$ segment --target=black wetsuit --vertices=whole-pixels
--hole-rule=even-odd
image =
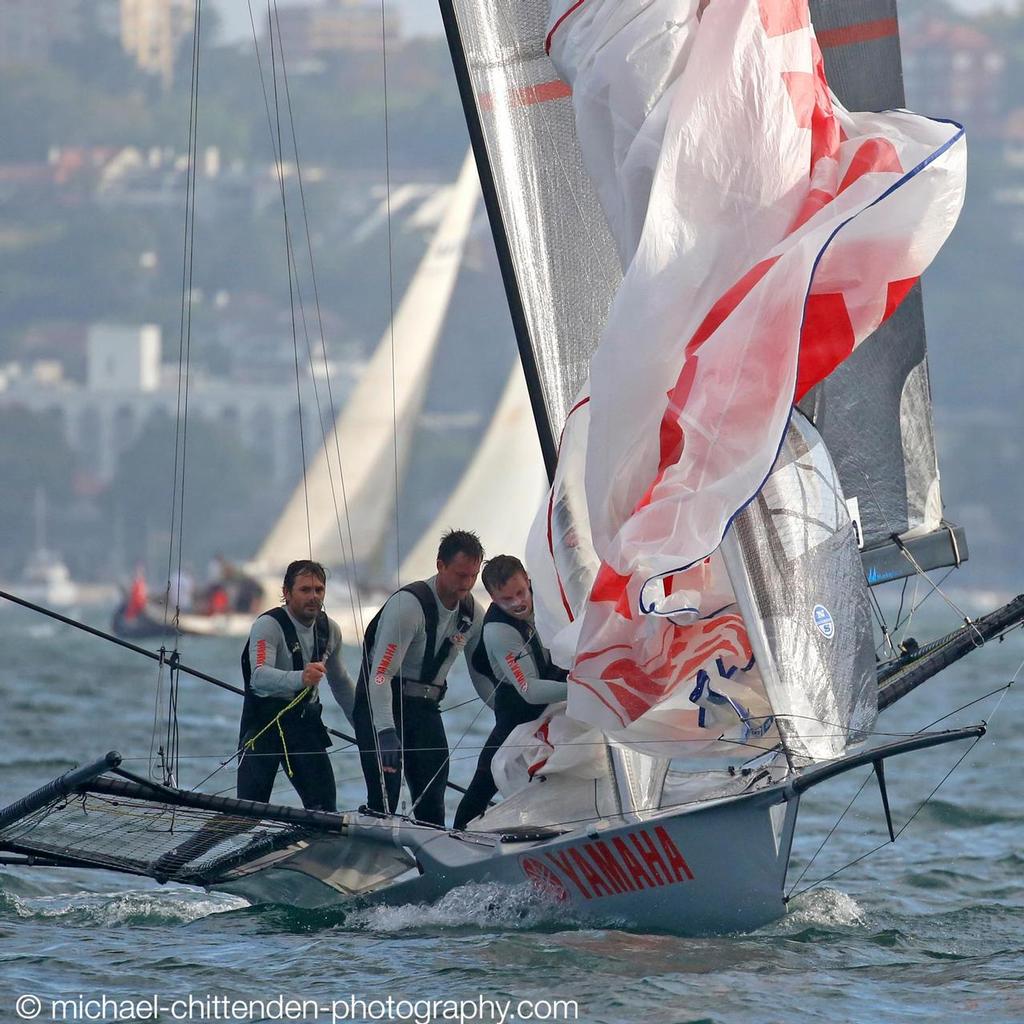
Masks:
[[[418,581],[401,589],[417,598],[422,614],[422,623],[417,623],[418,645],[422,644],[422,659],[411,667],[396,644],[382,643],[383,652],[374,653],[383,608],[366,628],[353,717],[367,789],[367,808],[377,812],[394,812],[398,805],[401,783],[400,772],[385,772],[381,777],[377,736],[383,729],[394,728],[401,744],[403,769],[413,803],[413,815],[417,820],[441,826],[445,825],[445,790],[448,778],[449,747],[439,706],[446,687],[446,674],[459,649],[451,643],[454,635],[471,636],[474,643],[479,631],[478,605],[470,596],[440,619],[435,591],[428,582]],[[391,694],[390,708],[382,708],[378,693],[369,687],[388,686]],[[410,688],[421,688],[426,683],[430,695],[409,693]],[[381,684],[376,683],[378,675],[387,680]],[[371,697],[377,703],[377,714],[371,703]]]
[[[245,692],[238,746],[242,753],[237,775],[237,798],[268,803],[279,767],[291,768],[290,780],[305,808],[335,811],[337,804],[335,777],[327,750],[333,743],[322,722],[322,706],[313,692],[274,723],[275,718],[289,705],[291,699],[260,696],[252,690],[250,651],[252,637],[241,655]],[[301,673],[306,663],[294,624],[283,608],[275,608],[262,614],[275,620],[283,636],[283,644],[274,650],[273,667]],[[322,612],[313,628],[313,650],[309,661],[320,661],[329,656],[330,625],[326,615]],[[255,740],[251,748],[246,745],[254,736]],[[257,668],[263,664],[258,655]]]
[[[528,702],[512,684],[497,675],[489,660],[485,640],[479,644],[474,656],[474,667],[490,676],[496,686],[493,701],[495,724],[482,749],[475,773],[457,809],[454,821],[454,828],[463,829],[474,819],[484,813],[497,790],[491,770],[491,764],[497,751],[516,727],[537,719],[548,705]],[[492,603],[484,617],[484,630],[490,622],[498,622],[514,627],[522,636],[524,645],[533,657],[538,674],[544,678],[564,681],[566,673],[552,664],[538,637],[532,623],[514,618]]]

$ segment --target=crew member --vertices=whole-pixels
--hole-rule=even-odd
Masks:
[[[482,581],[493,601],[483,621],[482,640],[474,656],[475,667],[489,676],[495,686],[493,701],[495,725],[482,750],[474,776],[457,810],[454,824],[459,830],[484,812],[497,790],[491,771],[491,763],[498,749],[516,727],[539,717],[549,703],[567,699],[566,672],[552,663],[548,652],[541,644],[534,625],[534,609],[531,583],[522,562],[512,555],[498,555],[488,561],[483,568]]]
[[[310,560],[296,560],[287,567],[282,588],[284,605],[262,613],[254,622],[242,659],[245,694],[240,730],[241,759],[237,777],[237,798],[268,802],[279,766],[283,764],[305,808],[332,811],[336,810],[336,784],[327,749],[333,743],[323,724],[318,687],[324,676],[347,717],[351,720],[356,689],[341,659],[341,628],[323,612],[327,575],[322,565]]]
[[[470,531],[452,530],[441,539],[436,562],[437,574],[428,580],[411,583],[392,595],[366,629],[354,714],[354,722],[368,794],[367,805],[371,811],[396,810],[403,768],[412,799],[412,814],[416,819],[444,827],[444,793],[448,776],[449,749],[439,705],[445,693],[447,673],[460,651],[464,651],[472,680],[481,698],[488,702],[494,688],[470,663],[479,638],[484,613],[472,594],[484,554],[479,538]]]

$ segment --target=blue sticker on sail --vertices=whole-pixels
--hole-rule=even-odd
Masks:
[[[815,625],[825,638],[831,640],[835,634],[835,623],[828,609],[821,604],[817,604],[813,610],[814,621]]]

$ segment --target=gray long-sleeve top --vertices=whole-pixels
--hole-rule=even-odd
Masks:
[[[453,637],[451,649],[433,679],[421,680],[419,676],[426,645],[426,624],[420,602],[411,592],[400,591],[390,597],[382,610],[378,624],[370,664],[371,669],[367,686],[375,729],[379,732],[394,727],[390,682],[395,676],[424,683],[439,685],[444,681],[459,652],[463,651],[473,685],[481,699],[490,704],[494,686],[487,677],[475,670],[472,664],[473,653],[480,639],[484,611],[473,598],[474,615],[471,627],[463,634],[459,634],[459,605],[452,609],[445,608],[437,596],[435,576],[426,581],[433,594],[438,614],[435,653],[447,638]]]
[[[490,621],[483,629],[483,640],[492,670],[500,683],[513,686],[528,703],[544,705],[567,699],[567,685],[565,681],[546,678],[541,675],[529,642],[525,641],[517,629],[507,623]]]
[[[292,669],[292,657],[279,624],[271,615],[260,615],[252,626],[249,639],[249,654],[252,673],[250,680],[251,689],[257,696],[289,699],[297,695],[302,688],[302,672]],[[329,632],[328,642],[323,657],[327,679],[333,695],[351,723],[355,697],[355,686],[341,658],[342,642],[340,625],[328,618]],[[289,614],[300,644],[304,665],[312,659],[314,643],[314,627],[302,624]],[[308,699],[318,700],[317,687]]]

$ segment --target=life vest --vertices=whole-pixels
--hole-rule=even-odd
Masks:
[[[142,574],[138,573],[134,578],[131,587],[123,612],[125,620],[132,621],[139,617],[145,610],[148,598],[146,582]]]
[[[521,722],[531,721],[539,715],[546,705],[531,703],[524,698],[517,688],[495,674],[488,656],[485,643],[481,642],[477,646],[472,659],[473,668],[488,677],[495,686],[494,705],[495,714]],[[502,623],[514,627],[529,647],[540,678],[565,680],[567,673],[554,665],[544,649],[534,626],[529,622],[512,616],[492,602],[484,617],[483,628],[489,623]]]
[[[438,672],[450,653],[452,644],[450,637],[446,637],[435,653],[436,640],[439,618],[434,592],[426,581],[414,581],[394,593],[409,592],[418,600],[423,613],[426,633],[424,653],[416,681],[423,683],[433,683]],[[356,689],[365,687],[372,673],[371,662],[376,635],[383,610],[383,606],[367,626],[364,633],[359,679]],[[459,601],[458,632],[465,633],[472,627],[476,605],[471,595]],[[438,685],[445,686],[447,681],[442,679]]]
[[[325,749],[333,744],[322,722],[322,707],[318,701],[312,702],[307,698],[282,715],[279,721],[289,750],[300,752]],[[245,741],[260,732],[288,707],[295,697],[283,698],[259,696],[251,688],[252,668],[247,640],[240,657],[245,693],[239,733],[239,750]],[[276,607],[261,614],[274,618],[281,628],[287,648],[291,654],[293,670],[301,672],[305,666],[300,642],[292,620],[284,608]],[[321,610],[314,624],[312,661],[322,661],[329,643],[329,623],[326,613]]]

